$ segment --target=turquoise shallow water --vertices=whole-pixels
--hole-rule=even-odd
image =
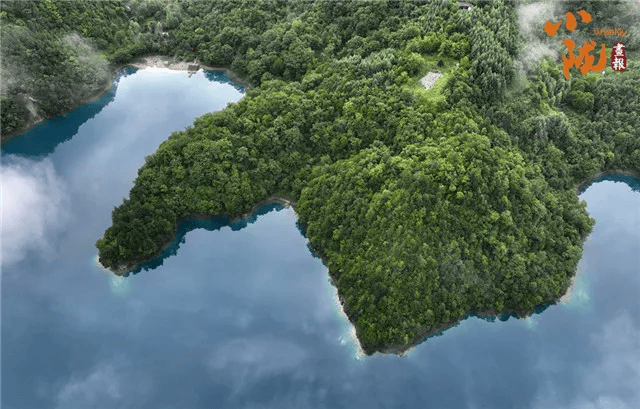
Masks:
[[[568,300],[526,320],[489,321],[471,318],[414,348],[406,357],[382,355],[361,358],[350,335],[350,327],[338,310],[324,265],[310,253],[292,210],[278,205],[263,206],[251,219],[230,224],[222,218],[206,221],[187,220],[167,252],[127,278],[111,275],[96,265],[94,242],[110,224],[110,212],[127,194],[143,161],[173,131],[185,128],[200,114],[220,109],[242,97],[243,88],[233,85],[223,73],[199,73],[189,78],[186,73],[159,69],[123,72],[114,88],[100,100],[42,125],[2,147],[2,408],[536,408],[640,408],[640,201],[636,179],[602,179],[581,194],[597,224],[587,241],[573,293]]]

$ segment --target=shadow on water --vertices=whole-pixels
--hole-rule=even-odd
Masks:
[[[58,145],[71,139],[77,134],[80,126],[98,114],[115,99],[116,91],[119,80],[136,72],[138,68],[126,67],[116,75],[111,88],[97,100],[83,105],[64,115],[55,117],[42,122],[26,132],[12,138],[2,144],[2,155],[9,154],[30,157],[44,157],[54,152]],[[232,80],[225,71],[204,71],[205,77],[209,80],[229,85],[241,92],[245,93],[245,88]]]
[[[306,234],[306,229],[298,222],[300,221],[296,221],[296,227],[300,234],[306,239],[307,239],[307,248],[310,253],[313,257],[318,259],[321,260],[322,264],[326,267],[328,268],[328,264],[326,260],[315,250],[314,250],[309,242],[307,237]]]
[[[243,93],[245,92],[245,88],[241,85],[233,81],[226,72],[222,71],[211,71],[205,70],[204,73],[205,77],[210,81],[226,84],[231,86],[235,89]]]
[[[121,78],[135,73],[135,68],[127,68],[117,74],[110,89],[96,101],[85,104],[62,116],[54,117],[39,124],[30,130],[9,140],[2,145],[2,154],[12,154],[33,157],[43,157],[53,153],[58,145],[73,138],[77,133],[81,125],[98,114],[104,108],[114,100],[118,83]]]
[[[640,192],[640,179],[631,176],[615,174],[605,174],[600,176],[599,176],[583,186],[579,192],[580,196],[582,194],[594,184],[600,182],[605,181],[609,181],[625,183],[631,188],[633,192]]]
[[[177,254],[180,244],[185,243],[185,236],[191,231],[197,229],[204,229],[210,231],[216,231],[228,226],[233,231],[238,231],[256,222],[259,217],[273,211],[280,211],[285,207],[281,204],[277,203],[271,203],[258,208],[250,217],[235,221],[230,221],[229,218],[216,216],[209,219],[200,219],[193,217],[186,217],[179,225],[174,239],[164,251],[158,256],[147,262],[142,263],[132,270],[124,274],[125,278],[131,274],[137,274],[144,270],[145,271],[152,270],[162,265],[165,259]]]
[[[496,317],[495,316],[472,312],[466,315],[456,323],[441,330],[430,334],[417,343],[417,345],[421,344],[434,337],[442,336],[445,331],[458,326],[466,320],[470,318],[478,318],[487,322],[495,323],[496,319],[502,322],[505,322],[512,318],[520,319],[525,317],[520,317],[516,312],[506,312]],[[542,314],[548,307],[558,304],[554,301],[551,301],[535,306],[532,315]]]
[[[140,264],[135,268],[122,276],[127,277],[131,274],[135,275],[143,271],[152,270],[162,265],[165,259],[177,255],[180,244],[185,243],[186,235],[191,231],[197,229],[204,229],[208,231],[216,231],[226,227],[230,227],[232,231],[238,231],[257,221],[259,217],[273,211],[279,211],[285,208],[281,203],[273,202],[260,207],[250,216],[241,220],[233,221],[226,217],[214,216],[208,219],[202,219],[190,216],[186,217],[180,222],[175,237],[165,250],[158,256],[146,262]],[[326,263],[307,243],[307,247],[313,257],[320,259],[326,267]],[[296,227],[302,236],[306,238],[306,230],[296,220]]]

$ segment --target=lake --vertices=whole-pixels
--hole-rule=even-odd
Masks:
[[[196,117],[241,99],[244,91],[221,72],[200,72],[190,77],[184,72],[153,68],[123,71],[112,89],[100,100],[42,124],[2,146],[2,190],[1,379],[3,408],[153,408],[517,408],[628,409],[640,407],[640,190],[636,178],[612,177],[599,180],[581,194],[597,223],[585,246],[577,280],[569,299],[525,320],[487,321],[473,317],[417,346],[404,357],[389,355],[360,356],[350,326],[340,312],[325,266],[310,253],[292,210],[278,205],[264,206],[251,219],[229,225],[224,219],[186,222],[171,247],[138,274],[118,278],[97,265],[95,242],[111,223],[111,211],[127,195],[142,163],[170,133],[190,125]]]

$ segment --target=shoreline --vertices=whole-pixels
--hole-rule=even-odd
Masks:
[[[420,333],[406,345],[388,345],[383,348],[374,347],[365,349],[360,345],[360,333],[358,328],[355,323],[351,318],[342,297],[337,290],[336,282],[329,269],[328,270],[332,285],[335,287],[339,300],[341,310],[347,317],[352,327],[355,328],[358,349],[363,350],[366,355],[372,355],[377,352],[382,353],[393,353],[401,357],[405,356],[415,347],[429,338],[440,334],[446,330],[456,326],[465,320],[473,316],[480,316],[491,317],[499,319],[505,315],[511,316],[515,315],[519,319],[525,319],[530,317],[537,311],[535,306],[531,311],[525,310],[510,310],[506,309],[500,312],[494,309],[490,309],[477,311],[467,311],[463,318],[452,320]],[[579,195],[585,191],[598,177],[605,175],[619,175],[632,177],[640,179],[640,174],[634,171],[626,170],[610,169],[612,170],[599,171],[593,176],[580,183],[576,189],[576,194]],[[576,272],[571,276],[571,281],[564,294],[543,304],[554,304],[566,302],[572,295],[577,278],[580,272],[576,265]],[[310,248],[321,258],[326,265],[327,261],[324,255],[309,243]],[[582,240],[582,248],[587,237]]]
[[[106,93],[110,91],[115,84],[118,72],[115,72],[110,76],[109,80],[100,85],[98,90],[88,98],[84,100],[72,109],[64,114],[49,117],[43,116],[36,110],[35,117],[30,118],[30,120],[26,122],[24,126],[6,135],[2,135],[0,138],[0,144],[3,144],[13,138],[29,131],[41,123],[56,117],[59,116],[63,116],[83,105],[89,104],[98,100],[103,97]],[[26,94],[28,98],[32,98]]]
[[[617,175],[631,177],[636,179],[640,179],[640,172],[632,170],[613,169],[597,171],[594,175],[586,179],[582,182],[577,185],[576,189],[576,193],[578,196],[585,192],[599,177],[613,175]]]
[[[331,273],[326,256],[309,242],[307,243],[315,256],[319,257],[327,268],[328,275],[331,283],[334,288],[334,299],[338,305],[340,315],[347,318],[350,326],[350,336],[354,341],[356,348],[356,356],[359,360],[362,355],[369,356],[379,353],[387,354],[392,353],[401,357],[405,356],[415,347],[431,337],[441,334],[446,330],[456,326],[463,321],[473,316],[499,319],[505,316],[514,316],[519,319],[525,319],[535,314],[537,306],[530,310],[524,310],[505,309],[500,311],[490,308],[483,310],[467,311],[463,317],[454,319],[423,331],[406,344],[395,344],[380,346],[363,347],[360,341],[360,331],[356,324],[355,319],[345,304],[344,297],[340,294],[335,277]],[[187,217],[194,217],[198,219],[210,219],[214,217],[226,217],[231,222],[241,220],[249,217],[261,207],[273,203],[278,203],[286,207],[291,207],[295,210],[296,203],[289,198],[278,195],[272,195],[258,203],[242,214],[237,216],[231,216],[227,214],[220,214],[214,215],[193,213],[180,218],[174,225],[173,233],[158,253],[161,254],[175,238],[179,224]],[[592,177],[579,184],[577,194],[597,178],[603,175],[615,174],[639,178],[637,174],[631,171],[608,170],[610,171],[599,171]],[[552,305],[564,302],[570,298],[579,273],[576,265],[576,270],[572,277],[569,285],[563,294],[542,304]],[[101,266],[120,276],[133,269],[141,263],[149,260],[142,260],[126,266],[104,267],[99,260]],[[587,240],[585,236],[583,243]]]
[[[481,316],[499,318],[506,315],[510,316],[514,315],[519,319],[526,319],[535,313],[535,307],[530,310],[507,310],[499,311],[492,309],[474,311],[468,310],[461,319],[454,319],[423,331],[406,344],[400,344],[381,346],[363,347],[360,341],[360,331],[353,316],[347,307],[344,298],[338,289],[337,282],[328,265],[328,260],[321,250],[312,245],[307,237],[308,245],[314,256],[320,258],[325,266],[334,292],[334,299],[338,306],[339,315],[346,318],[349,326],[349,336],[354,341],[356,348],[356,358],[359,359],[363,356],[371,356],[377,353],[387,354],[391,353],[404,357],[415,347],[433,336],[440,334],[446,330],[456,326],[463,321],[472,316]],[[249,217],[261,207],[273,203],[278,203],[286,207],[291,207],[295,210],[296,203],[289,198],[278,195],[272,195],[253,206],[246,212],[238,216],[231,217],[225,214],[216,215],[192,213],[180,218],[174,225],[173,232],[166,242],[159,251],[155,257],[161,254],[171,243],[175,238],[179,224],[187,217],[194,217],[198,219],[210,219],[216,217],[227,217],[230,222],[244,219]],[[119,276],[123,275],[147,260],[138,261],[124,266],[105,267],[98,258],[99,265]],[[576,272],[572,277],[571,283],[563,295],[547,302],[553,304],[557,303],[571,293],[578,272],[576,267]]]
[[[89,104],[98,100],[111,90],[114,85],[119,73],[128,67],[133,67],[137,69],[143,69],[149,67],[167,68],[173,70],[185,71],[193,73],[198,71],[191,72],[188,68],[192,63],[176,59],[172,57],[160,55],[138,57],[130,62],[114,66],[113,64],[109,66],[111,73],[109,80],[100,85],[97,91],[88,98],[84,100],[69,111],[58,116],[63,116],[83,105]],[[41,123],[57,116],[50,117],[42,116],[36,111],[35,116],[26,122],[24,126],[8,134],[0,136],[0,145],[20,135],[29,131]],[[203,65],[196,62],[199,67],[198,70],[202,69],[208,71],[222,71],[226,73],[232,81],[243,86],[245,90],[245,96],[247,91],[253,88],[249,82],[228,68],[224,67],[215,67]],[[167,66],[163,62],[168,62]],[[27,94],[25,98],[29,98]]]
[[[469,309],[462,318],[456,318],[427,329],[421,332],[406,344],[377,345],[368,347],[364,347],[360,341],[360,330],[356,324],[355,318],[348,309],[343,296],[339,291],[336,280],[328,265],[328,260],[321,250],[312,245],[307,237],[309,247],[315,256],[321,259],[327,270],[331,284],[334,289],[334,299],[337,303],[340,316],[346,317],[350,327],[349,336],[354,341],[356,348],[356,358],[359,359],[363,356],[370,356],[376,353],[395,354],[401,357],[406,356],[412,349],[432,336],[436,336],[451,328],[456,326],[465,320],[473,316],[480,317],[497,318],[514,316],[519,319],[525,319],[531,316],[536,312],[537,306],[529,310],[524,309],[520,310],[506,309],[500,311],[490,308],[474,311]],[[290,198],[278,195],[271,195],[253,206],[241,215],[233,216],[226,214],[219,214],[215,215],[192,213],[182,217],[174,224],[173,232],[159,252],[158,255],[168,247],[175,238],[180,223],[187,217],[194,217],[198,219],[210,219],[214,217],[226,217],[231,222],[248,218],[261,207],[273,203],[278,203],[286,207],[292,207],[295,212],[296,203]],[[576,190],[578,195],[596,179],[601,176],[615,174],[639,178],[636,172],[631,171],[615,170],[600,171],[590,178],[579,184]],[[565,302],[571,297],[579,272],[577,265],[576,270],[571,277],[571,282],[563,294],[541,304],[551,305]],[[107,269],[120,276],[130,271],[140,264],[147,260],[142,260],[126,266],[115,266]],[[587,240],[585,236],[582,245]]]
[[[632,170],[611,169],[609,170],[599,171],[589,178],[586,179],[576,187],[576,194],[579,196],[585,192],[597,179],[603,176],[614,175],[620,175],[640,179],[640,173]],[[569,301],[575,289],[575,285],[579,274],[582,272],[576,267],[576,273],[571,278],[571,282],[566,292],[556,301],[559,303],[565,303]],[[583,248],[587,238],[586,236],[582,244]]]
[[[170,236],[158,252],[154,258],[159,256],[162,252],[168,248],[175,238],[179,226],[185,218],[192,217],[201,220],[211,219],[217,217],[225,217],[231,222],[242,220],[252,216],[261,207],[274,203],[280,204],[286,208],[291,208],[295,211],[296,203],[290,198],[280,195],[270,195],[270,196],[251,207],[249,210],[238,216],[231,216],[227,214],[211,214],[191,213],[184,216],[175,222]],[[327,267],[327,273],[334,292],[334,300],[337,304],[339,315],[345,318],[350,327],[349,332],[350,338],[354,341],[356,348],[356,356],[359,360],[362,356],[371,355],[361,346],[359,334],[359,330],[349,315],[343,298],[338,289],[337,283],[330,270],[327,265],[327,258],[319,251],[308,243],[314,255],[322,260],[323,264]],[[118,276],[123,276],[141,264],[148,260],[137,261],[126,265],[118,265],[110,267],[105,267],[99,257],[99,255],[95,255],[95,260],[98,266],[105,271],[108,271]]]
[[[562,304],[568,302],[573,294],[575,290],[575,285],[577,281],[578,276],[582,273],[581,272],[577,267],[576,272],[576,274],[575,274],[571,277],[571,281],[569,286],[567,290],[564,295],[563,295],[558,299],[557,303]]]
[[[334,279],[330,274],[327,267],[327,272],[329,276],[329,280],[332,286],[333,290],[333,299],[338,309],[338,313],[340,317],[344,319],[349,327],[349,338],[354,342],[356,349],[356,359],[360,360],[363,357],[367,355],[363,348],[358,337],[358,333],[357,329],[355,325],[349,318],[345,311],[343,302]]]
[[[597,179],[603,176],[614,175],[620,175],[640,179],[640,173],[632,170],[610,169],[611,170],[597,171],[592,177],[588,178],[579,184],[576,188],[576,193],[578,196],[585,192]],[[580,271],[576,268],[576,274],[572,276],[570,284],[565,294],[559,298],[558,303],[564,303],[568,301],[573,294],[575,285]],[[583,245],[587,238],[583,239],[582,247]]]
[[[181,217],[174,223],[171,234],[166,236],[167,239],[152,259],[158,257],[162,252],[168,248],[175,238],[179,227],[183,220],[189,217],[201,220],[206,220],[218,217],[222,217],[226,218],[231,222],[239,221],[250,217],[260,208],[269,204],[276,203],[286,207],[295,207],[295,202],[286,197],[277,195],[271,195],[250,208],[249,210],[237,216],[223,213],[215,214],[190,213]],[[118,265],[106,267],[98,257],[99,264],[104,268],[119,276],[122,276],[134,269],[139,265],[150,260],[139,260],[133,261],[124,265]]]
[[[212,71],[222,71],[226,73],[232,81],[240,84],[245,88],[245,92],[252,88],[251,84],[245,79],[238,75],[230,69],[225,67],[215,67],[201,64],[198,61],[190,62],[182,60],[178,60],[173,57],[162,55],[150,55],[138,57],[129,63],[124,64],[124,67],[133,67],[138,69],[142,69],[154,67],[180,71],[187,71],[190,75],[199,71],[199,70]],[[190,66],[197,65],[197,70],[190,70]]]
[[[417,346],[432,337],[440,335],[445,331],[458,325],[467,319],[472,317],[481,318],[490,318],[499,319],[504,316],[514,316],[519,319],[527,319],[535,313],[535,307],[532,311],[522,310],[504,310],[500,312],[494,309],[481,310],[477,311],[467,311],[462,318],[451,320],[419,333],[415,338],[410,340],[407,345],[400,345],[398,344],[385,346],[384,348],[373,347],[369,351],[365,350],[366,355],[373,355],[377,353],[387,354],[392,353],[402,357],[406,356],[412,350]],[[552,303],[557,302],[555,299]]]

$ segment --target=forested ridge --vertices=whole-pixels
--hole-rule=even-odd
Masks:
[[[81,33],[113,65],[146,53],[160,53],[231,68],[254,85],[244,98],[221,111],[202,116],[184,131],[174,132],[142,166],[128,198],[112,212],[112,225],[97,242],[100,263],[122,274],[154,256],[171,240],[181,219],[190,214],[239,216],[272,195],[291,198],[311,247],[323,256],[365,351],[403,351],[429,334],[474,312],[530,314],[537,305],[556,300],[567,291],[582,253],[582,244],[594,225],[575,193],[576,186],[600,170],[623,169],[640,173],[640,75],[636,67],[637,38],[625,39],[631,66],[626,71],[583,74],[573,68],[570,80],[564,80],[561,63],[548,57],[525,65],[519,59],[528,43],[518,29],[516,4],[502,1],[477,2],[471,11],[459,10],[458,2],[362,1],[166,2],[136,1],[103,3],[94,10],[123,9],[110,22],[118,27],[107,36],[95,25]],[[638,22],[629,16],[626,3],[584,1],[556,4],[559,19],[567,11],[587,10],[601,26],[618,25],[617,18],[637,30]],[[3,5],[4,30],[28,33],[47,30],[67,39],[71,29],[37,20],[38,27],[25,28],[15,20],[26,13]],[[435,68],[446,74],[439,85],[426,92],[418,79]],[[33,2],[38,13],[65,2]],[[63,22],[68,21],[63,8],[57,8]],[[564,53],[559,38],[555,48]]]

